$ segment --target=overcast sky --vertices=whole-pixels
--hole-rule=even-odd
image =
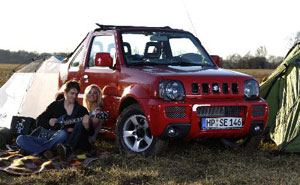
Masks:
[[[4,0],[0,2],[0,49],[21,50],[44,52],[68,52],[72,51],[88,32],[96,27],[94,23],[122,25],[169,26],[190,31],[196,35],[210,54],[216,54],[224,57],[234,53],[238,53],[244,56],[249,50],[254,54],[256,49],[260,46],[266,46],[269,55],[284,56],[291,46],[289,40],[300,28],[299,10],[300,6],[300,1],[294,0],[174,0],[104,0],[84,0],[79,1],[71,0]]]

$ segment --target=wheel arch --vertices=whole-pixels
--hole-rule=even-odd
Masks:
[[[141,106],[138,101],[134,98],[130,96],[127,97],[123,99],[125,100],[121,101],[121,103],[119,107],[119,115],[121,114],[123,110],[127,108],[129,106],[136,103],[137,105],[138,103],[140,107]]]

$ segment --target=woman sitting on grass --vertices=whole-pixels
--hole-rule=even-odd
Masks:
[[[87,109],[90,114],[90,117],[92,117],[90,120],[92,127],[95,128],[95,132],[94,135],[89,137],[89,139],[90,143],[94,143],[96,141],[98,133],[102,126],[103,121],[100,119],[93,117],[97,114],[101,112],[102,100],[102,93],[100,89],[97,85],[93,84],[86,87],[84,94],[83,102],[83,106]]]

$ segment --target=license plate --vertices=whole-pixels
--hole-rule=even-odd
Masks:
[[[202,118],[202,129],[206,130],[213,129],[239,129],[243,127],[242,120],[242,118],[238,117],[222,117],[218,118]]]

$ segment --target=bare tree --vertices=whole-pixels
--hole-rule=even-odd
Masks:
[[[258,57],[266,57],[267,55],[267,50],[265,46],[259,46],[256,51],[255,56]]]
[[[294,46],[296,43],[300,42],[300,31],[297,32],[292,36],[289,38],[289,46],[290,48]]]

